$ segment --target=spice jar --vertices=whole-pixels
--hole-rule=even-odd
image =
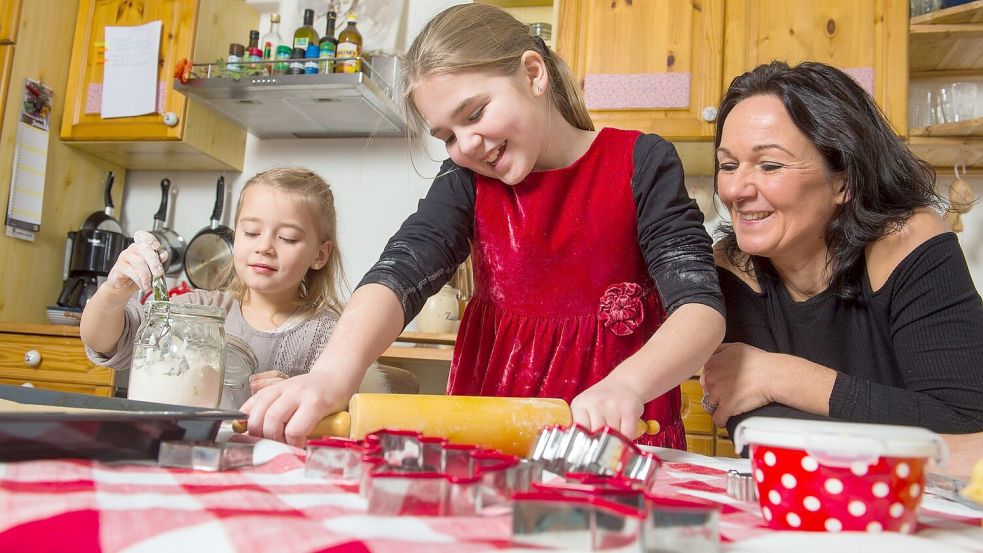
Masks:
[[[128,393],[130,399],[207,408],[218,407],[223,390],[226,350],[224,324],[226,312],[220,307],[153,301],[147,301],[144,307],[144,320],[136,334]]]

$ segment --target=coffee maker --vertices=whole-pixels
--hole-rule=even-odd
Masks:
[[[64,284],[56,304],[62,307],[82,309],[95,292],[99,284],[99,279],[107,276],[121,253],[132,243],[132,239],[124,235],[119,221],[112,216],[114,205],[110,194],[115,174],[108,172],[104,190],[104,210],[90,214],[82,224],[79,230],[68,232],[65,254],[65,264],[63,274]]]

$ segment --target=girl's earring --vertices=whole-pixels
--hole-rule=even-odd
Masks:
[[[536,90],[538,94],[542,94],[543,90],[543,86],[542,85],[538,85]]]

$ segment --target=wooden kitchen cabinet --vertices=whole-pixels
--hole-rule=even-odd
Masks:
[[[716,108],[722,88],[725,0],[679,1],[574,0],[565,0],[559,4],[558,29],[554,29],[557,51],[570,65],[577,80],[583,84],[591,115],[597,127],[614,127],[655,132],[674,140],[705,140],[713,137],[713,112],[704,110]],[[629,89],[651,92],[640,96],[628,93]],[[628,105],[637,107],[610,107],[614,105]]]
[[[732,443],[724,430],[716,428],[711,417],[702,407],[701,403],[703,391],[698,379],[695,377],[681,383],[682,399],[681,415],[686,433],[687,447],[688,451],[710,456],[737,457]]]
[[[963,4],[911,18],[909,51],[911,78],[916,79],[931,79],[946,78],[954,82],[962,80],[973,80],[983,74],[983,39],[980,34],[983,21],[983,0]],[[914,153],[934,166],[949,173],[955,165],[962,164],[970,168],[983,168],[983,116],[970,120],[910,129],[909,146]],[[983,101],[978,94],[977,103]]]
[[[14,44],[16,41],[21,0],[0,0],[0,45]]]
[[[98,366],[88,360],[77,327],[55,325],[0,323],[0,383],[19,386],[28,383],[37,388],[112,397],[114,388],[115,371],[109,368]]]
[[[805,61],[824,62],[849,72],[860,82],[872,86],[873,96],[899,134],[905,134],[907,129],[908,43],[908,2],[904,0],[827,0],[820,2],[789,2],[785,0],[727,0],[724,59],[724,91],[733,78],[759,65],[778,59],[793,65]]]
[[[246,130],[222,116],[173,90],[174,65],[181,59],[208,61],[225,59],[230,42],[246,43],[250,29],[257,29],[259,15],[241,0],[80,0],[61,130],[61,139],[71,145],[99,157],[132,169],[241,170],[243,166]],[[130,117],[103,119],[99,113],[104,65],[103,46],[106,26],[134,26],[160,20],[162,24],[158,78],[163,96],[163,107],[159,113]],[[163,123],[163,112],[177,115],[178,124],[170,128]]]

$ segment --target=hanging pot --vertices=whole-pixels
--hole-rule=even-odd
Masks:
[[[174,231],[166,227],[166,222],[170,189],[170,179],[164,178],[161,182],[161,202],[158,210],[154,217],[153,230],[149,232],[155,237],[169,254],[164,266],[165,274],[172,275],[179,274],[183,266],[186,244],[183,238]]]
[[[232,260],[232,249],[234,233],[232,229],[221,224],[225,195],[224,176],[220,176],[216,186],[216,200],[210,219],[210,225],[197,233],[189,243],[185,257],[185,271],[189,280],[194,287],[213,291],[222,285],[221,278],[222,269]]]

